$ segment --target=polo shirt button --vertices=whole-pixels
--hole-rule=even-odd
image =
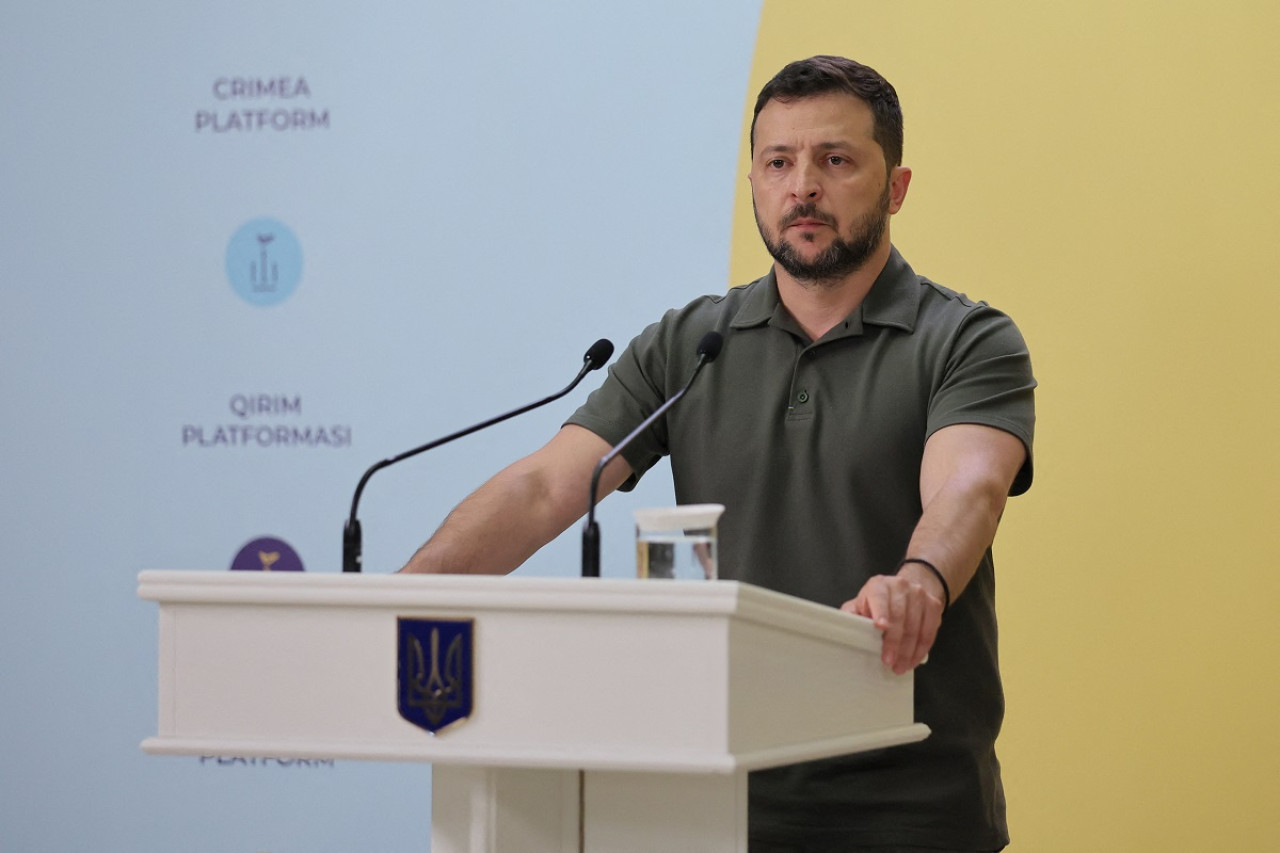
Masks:
[[[797,402],[802,404],[809,402],[809,393],[805,390],[801,390],[797,396]]]

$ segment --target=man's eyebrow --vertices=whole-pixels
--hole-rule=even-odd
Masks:
[[[847,140],[834,140],[817,143],[814,147],[819,150],[826,151],[841,149],[851,149],[856,147],[853,143]],[[776,143],[757,150],[761,154],[769,154],[778,153],[785,154],[792,153],[796,150],[794,146],[782,143]]]
[[[760,148],[758,152],[762,154],[781,153],[790,153],[794,151],[794,147],[786,144],[774,144]]]

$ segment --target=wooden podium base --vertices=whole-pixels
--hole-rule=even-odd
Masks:
[[[662,851],[698,851],[702,853],[747,853],[747,773],[713,774],[545,770],[434,766],[432,853],[631,853]]]

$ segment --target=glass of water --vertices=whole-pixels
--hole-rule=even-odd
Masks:
[[[644,578],[715,580],[718,575],[717,552],[717,524],[725,506],[718,504],[693,504],[662,508],[640,509],[635,511],[637,554],[637,577]]]

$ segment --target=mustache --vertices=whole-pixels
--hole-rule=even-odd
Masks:
[[[834,228],[836,224],[834,218],[824,212],[818,210],[814,203],[808,202],[797,206],[785,215],[781,223],[781,227],[785,228],[797,221],[803,219],[815,220]]]

